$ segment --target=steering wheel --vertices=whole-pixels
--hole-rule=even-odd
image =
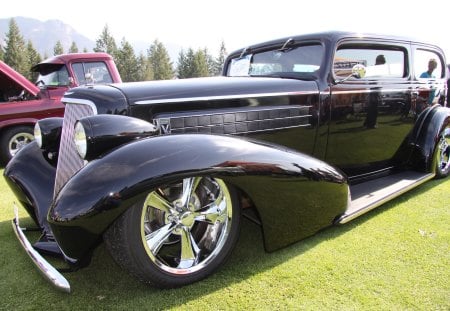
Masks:
[[[42,80],[37,80],[39,81],[35,82],[35,85],[39,87],[41,86],[39,85],[44,86],[45,86],[45,82]]]

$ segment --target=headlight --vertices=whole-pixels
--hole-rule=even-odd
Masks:
[[[39,148],[42,148],[42,136],[41,129],[39,123],[40,122],[37,122],[34,127],[34,134],[35,140]]]
[[[156,129],[154,125],[146,121],[127,116],[117,115],[95,115],[82,118],[75,124],[74,142],[78,153],[82,159],[89,161],[124,144],[147,137],[151,136],[156,134]]]
[[[34,128],[34,133],[35,139],[39,148],[48,152],[58,152],[59,148],[62,129],[63,118],[57,117],[38,120]]]
[[[86,156],[87,150],[87,142],[86,133],[84,128],[81,122],[77,122],[75,126],[74,140],[77,151],[80,156],[83,160]]]

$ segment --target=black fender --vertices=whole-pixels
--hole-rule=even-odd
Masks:
[[[82,259],[99,241],[104,231],[130,206],[158,187],[187,177],[208,175],[221,178],[237,186],[249,195],[255,204],[261,217],[267,250],[273,250],[312,234],[325,226],[331,225],[334,218],[346,210],[348,197],[348,187],[345,176],[338,170],[319,160],[280,146],[266,144],[237,137],[196,134],[185,134],[153,137],[129,143],[118,148],[100,158],[89,163],[68,181],[59,193],[48,214],[48,220],[58,243],[66,255],[74,259]]]
[[[412,133],[412,136],[414,148],[411,158],[411,162],[413,167],[418,170],[433,173],[435,168],[433,166],[433,155],[439,138],[439,134],[446,128],[450,128],[450,108],[439,106],[441,105],[435,105],[428,110],[421,114]]]
[[[49,159],[45,157],[45,152],[38,147],[35,140],[21,148],[17,154],[13,157],[4,170],[4,176],[8,184],[21,204],[39,227],[43,228],[47,233],[51,233],[47,220],[47,213],[52,202],[56,172],[56,168]]]

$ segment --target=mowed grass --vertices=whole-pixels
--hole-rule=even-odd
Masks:
[[[143,285],[128,275],[115,264],[103,246],[96,249],[91,266],[76,272],[64,274],[72,285],[72,294],[66,294],[57,291],[43,279],[17,241],[11,227],[13,196],[1,177],[0,189],[0,310],[155,310],[170,309],[193,310],[284,310],[288,309],[303,310],[450,310],[450,179],[431,181],[414,190],[343,226],[328,228],[309,238],[273,253],[266,253],[263,248],[262,235],[259,227],[244,220],[239,243],[229,263],[206,280],[179,289],[161,290]],[[19,214],[24,217],[23,224],[32,224],[22,208]]]

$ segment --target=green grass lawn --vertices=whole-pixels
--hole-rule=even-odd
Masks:
[[[103,246],[96,249],[91,266],[73,273],[64,273],[72,287],[72,294],[60,293],[47,283],[35,268],[15,237],[11,225],[13,196],[1,177],[0,189],[0,310],[153,310],[168,309],[201,310],[209,309],[268,310],[290,309],[313,310],[450,310],[450,179],[429,182],[393,201],[386,204],[346,225],[326,229],[312,237],[273,253],[264,253],[260,229],[252,223],[244,221],[240,240],[230,262],[210,278],[190,286],[172,290],[160,290],[141,284],[116,266]],[[21,208],[20,215],[26,217],[25,211]],[[25,217],[23,223],[31,223]]]

